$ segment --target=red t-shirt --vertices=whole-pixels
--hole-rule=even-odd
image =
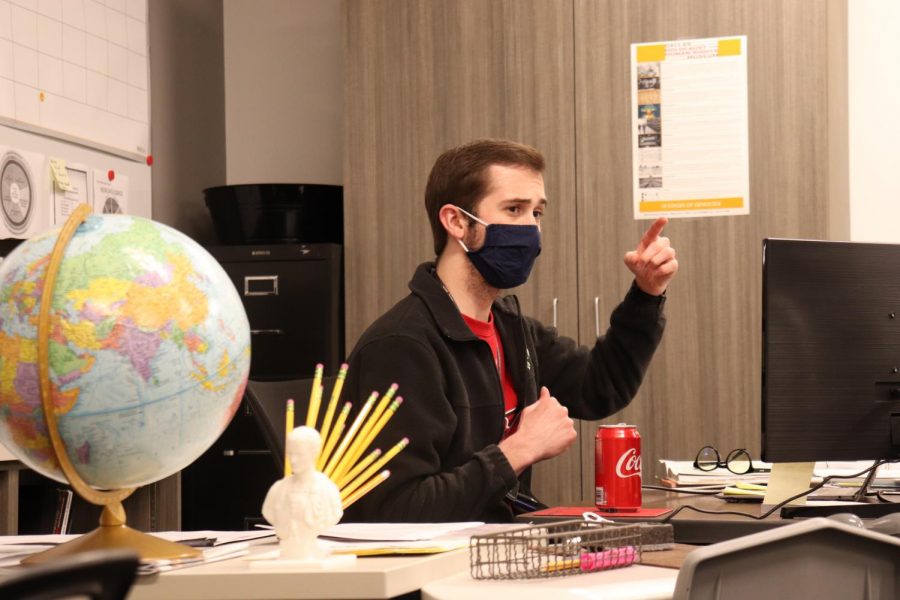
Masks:
[[[463,314],[463,318],[474,334],[489,345],[498,372],[500,376],[505,408],[505,419],[504,438],[515,430],[514,418],[517,407],[517,397],[505,362],[502,344],[498,335],[492,314],[490,316],[488,322],[478,320]]]

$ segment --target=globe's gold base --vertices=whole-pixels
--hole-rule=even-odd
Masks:
[[[68,542],[30,556],[20,562],[24,564],[37,564],[55,561],[71,555],[92,550],[107,549],[128,549],[136,551],[142,560],[179,559],[194,558],[200,556],[200,549],[169,541],[138,531],[123,524],[121,525],[102,525],[94,530]]]
[[[28,557],[20,562],[24,564],[36,564],[53,561],[75,554],[92,550],[115,549],[126,549],[136,551],[141,560],[164,560],[187,559],[199,557],[200,550],[141,532],[125,525],[126,515],[121,502],[116,501],[104,505],[100,518],[100,527],[68,542]]]

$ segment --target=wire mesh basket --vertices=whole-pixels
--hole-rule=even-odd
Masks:
[[[571,520],[527,527],[498,533],[472,536],[470,542],[470,568],[473,579],[524,579],[554,577],[624,567],[640,561],[640,527],[636,525],[617,525],[579,520]]]

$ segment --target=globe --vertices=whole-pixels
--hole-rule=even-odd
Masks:
[[[239,406],[249,372],[250,350],[249,324],[240,299],[226,272],[201,246],[176,230],[148,219],[122,215],[87,216],[65,248],[53,291],[49,324],[49,380],[59,433],[69,460],[86,484],[98,489],[118,489],[148,484],[177,472],[198,458],[221,434]],[[21,243],[0,265],[0,441],[27,466],[56,481],[67,482],[53,449],[43,413],[38,364],[38,314],[49,258],[60,232],[57,228]]]

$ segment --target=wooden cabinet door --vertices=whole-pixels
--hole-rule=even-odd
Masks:
[[[549,205],[543,225],[543,250],[529,282],[516,291],[525,313],[551,324],[555,297],[560,331],[573,337],[578,336],[576,268],[574,86],[572,0],[484,0],[368,1],[350,0],[344,3],[345,93],[345,244],[347,349],[351,349],[366,326],[408,293],[407,284],[416,264],[434,258],[431,233],[424,210],[424,188],[429,171],[440,151],[482,137],[508,138],[536,146],[547,158],[545,182]],[[577,446],[569,453],[536,469],[536,491],[549,502],[572,501],[580,495],[580,458]]]
[[[666,230],[679,254],[680,272],[668,291],[666,333],[643,386],[632,405],[608,421],[635,423],[642,435],[645,484],[661,473],[659,458],[691,459],[702,445],[713,444],[723,452],[746,446],[758,457],[760,437],[761,248],[765,236],[826,238],[829,214],[829,109],[829,79],[842,76],[829,70],[829,55],[841,41],[828,33],[828,13],[836,4],[795,0],[640,0],[605,2],[575,0],[577,198],[580,332],[584,344],[594,338],[596,301],[604,330],[609,315],[633,280],[620,258],[635,245],[649,222],[633,220],[631,186],[630,43],[747,34],[748,63],[750,168],[750,214],[746,216],[672,220]],[[593,500],[591,451],[596,424],[582,425],[585,501]]]

